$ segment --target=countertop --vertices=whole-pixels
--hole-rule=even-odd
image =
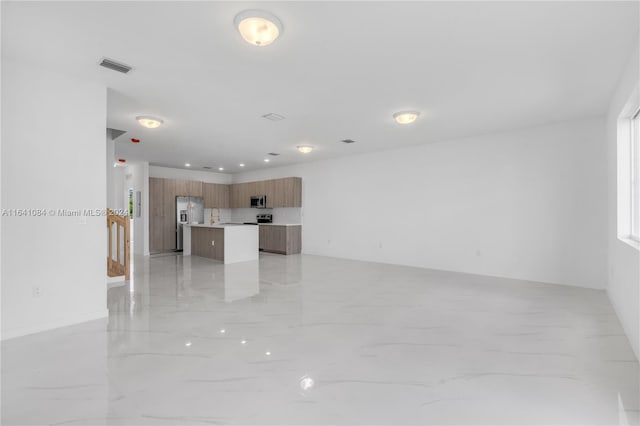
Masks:
[[[218,228],[237,227],[252,227],[256,225],[249,225],[230,223],[215,223],[213,224],[185,224],[184,226],[196,227],[207,228]]]
[[[208,224],[204,224],[184,224],[184,226],[198,227],[215,228],[235,227],[242,226],[257,226],[253,224],[229,223],[220,223]],[[287,223],[261,223],[257,225],[264,226],[301,226],[301,224]]]

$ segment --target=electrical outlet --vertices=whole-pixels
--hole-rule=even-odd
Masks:
[[[41,288],[39,287],[33,287],[32,290],[32,296],[35,297],[40,297],[41,293]]]
[[[381,249],[383,248],[383,247],[382,243],[380,242],[378,246],[380,250]]]
[[[477,257],[481,257],[482,255],[482,254],[481,250],[476,250],[476,255]]]

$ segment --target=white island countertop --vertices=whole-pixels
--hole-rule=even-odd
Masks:
[[[185,224],[185,226],[195,227],[216,228],[236,227],[251,226],[256,226],[251,224],[228,223],[215,223],[213,224]]]

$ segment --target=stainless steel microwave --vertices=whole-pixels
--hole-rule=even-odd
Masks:
[[[259,195],[255,196],[251,196],[251,208],[257,208],[261,209],[262,208],[266,208],[266,195]]]

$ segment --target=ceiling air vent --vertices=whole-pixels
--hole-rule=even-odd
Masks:
[[[349,144],[355,143],[355,140],[349,139],[344,139],[340,141],[347,144]]]
[[[122,63],[120,63],[111,59],[106,58],[102,58],[101,63],[100,61],[99,65],[108,69],[126,74],[132,70],[133,68],[132,67]]]
[[[212,169],[212,167],[210,166],[204,166],[201,168],[206,169]]]
[[[277,156],[281,155],[279,153],[271,152],[267,154],[270,156]]]
[[[262,117],[268,120],[273,121],[280,121],[285,119],[285,117],[281,115],[274,113],[267,113],[269,114],[262,115]]]

